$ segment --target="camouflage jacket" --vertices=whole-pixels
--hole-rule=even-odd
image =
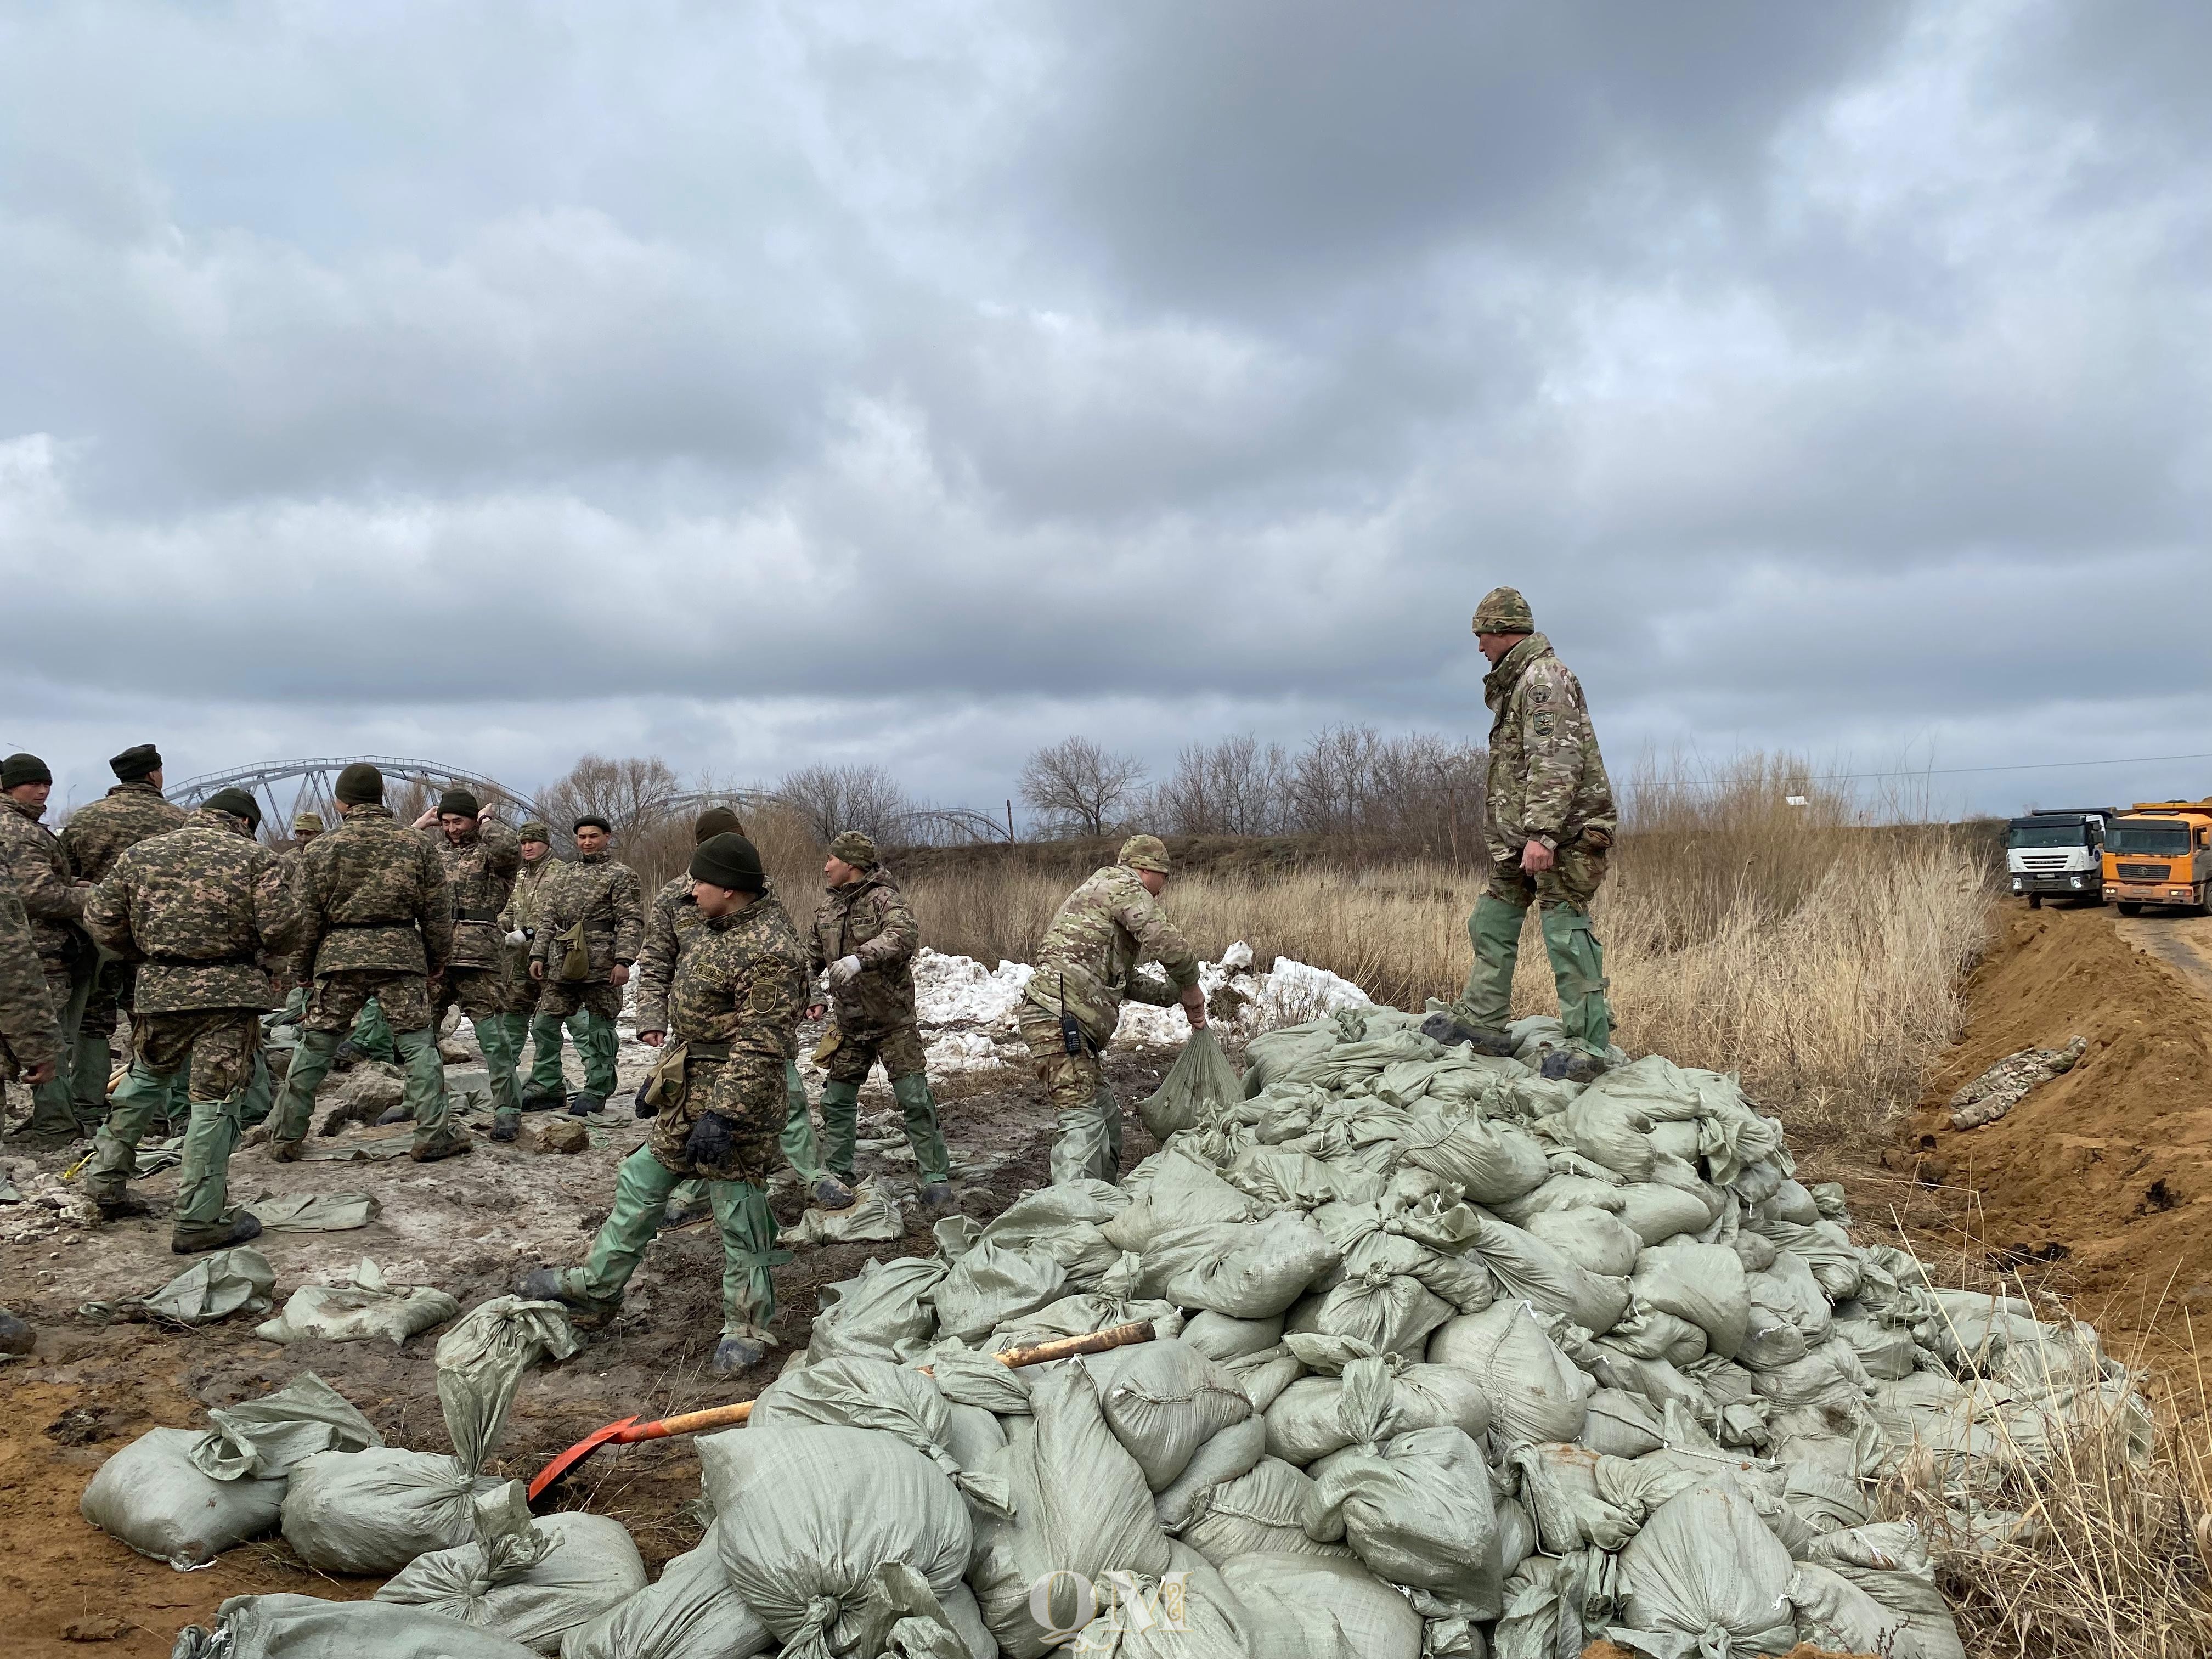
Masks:
[[[633,869],[604,853],[589,857],[581,855],[562,865],[538,890],[532,950],[533,958],[548,963],[548,978],[558,977],[562,954],[553,938],[580,920],[590,953],[590,976],[602,979],[617,962],[634,963],[641,947],[644,918],[641,884]]]
[[[849,954],[860,957],[864,970],[854,980],[830,993],[839,1031],[866,1039],[917,1022],[912,960],[919,945],[919,927],[895,882],[880,869],[847,886],[829,889],[815,915],[810,939],[811,971],[817,975],[830,963]]]
[[[35,947],[45,971],[58,974],[89,957],[88,947],[79,925],[89,889],[72,885],[72,871],[59,840],[33,811],[8,797],[0,797],[0,865],[12,880],[30,923]]]
[[[184,809],[167,801],[159,789],[146,781],[118,783],[105,797],[75,811],[58,833],[58,839],[76,876],[93,883],[102,880],[125,850],[146,840],[182,826],[191,816]]]
[[[340,826],[317,837],[298,854],[292,883],[305,921],[300,950],[316,977],[339,971],[438,973],[450,959],[453,933],[452,896],[438,853],[380,804],[352,806]]]
[[[563,862],[549,851],[536,863],[519,862],[509,898],[500,919],[503,930],[534,932],[546,881],[556,872]]]
[[[86,926],[100,945],[120,957],[138,962],[134,1011],[140,1015],[222,1008],[269,1008],[271,986],[262,960],[295,947],[301,917],[274,854],[216,813],[200,811],[183,827],[141,842],[124,853],[94,891],[86,910]]]
[[[11,884],[0,876],[0,1073],[9,1075],[59,1056],[60,1032],[23,907]]]
[[[1618,814],[1578,679],[1555,655],[1543,634],[1530,634],[1508,652],[1485,679],[1485,699],[1492,711],[1486,790],[1488,849],[1494,864],[1516,866],[1527,841],[1542,836],[1565,845],[1593,829],[1610,838],[1618,828]]]
[[[691,896],[692,878],[686,873],[673,878],[657,892],[646,915],[641,950],[636,960],[635,1022],[638,1031],[668,1030],[668,1001],[677,968],[684,951],[706,925]]]
[[[1092,1042],[1101,1048],[1113,1036],[1123,999],[1163,1006],[1177,1001],[1180,990],[1198,981],[1196,955],[1132,867],[1116,865],[1099,868],[1064,901],[1039,946],[1036,971],[1027,990],[1028,1000],[1057,1017],[1064,1011],[1074,1016]],[[1172,982],[1167,984],[1136,971],[1139,963],[1158,960]]]
[[[744,910],[722,919],[701,919],[678,962],[669,999],[671,1040],[688,1043],[727,1043],[731,1058],[774,1061],[779,1078],[785,1062],[796,1056],[798,1024],[807,995],[806,955],[785,909],[773,894],[764,894]]]
[[[514,831],[493,820],[483,823],[460,844],[453,843],[441,826],[430,826],[419,832],[436,852],[453,893],[453,938],[450,963],[454,967],[486,969],[501,966],[505,940],[500,920],[510,899],[520,863],[518,840]]]

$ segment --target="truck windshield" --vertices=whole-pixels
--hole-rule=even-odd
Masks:
[[[2124,854],[2180,855],[2190,852],[2191,835],[2186,824],[2123,820],[2114,821],[2108,828],[2105,844],[2108,852]]]
[[[2081,823],[2065,824],[2032,823],[2014,825],[2009,829],[2007,845],[2011,849],[2075,848],[2087,845],[2086,828]]]

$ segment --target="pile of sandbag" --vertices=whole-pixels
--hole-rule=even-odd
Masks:
[[[1368,1007],[1255,1039],[1241,1084],[1210,1042],[1194,1042],[1144,1113],[1167,1139],[1123,1185],[1073,1181],[1025,1195],[988,1224],[947,1218],[929,1257],[875,1261],[825,1293],[807,1345],[759,1396],[749,1425],[698,1443],[713,1522],[703,1542],[645,1586],[632,1550],[564,1536],[447,1459],[430,1524],[382,1598],[469,1625],[575,1659],[1041,1658],[1056,1650],[1156,1659],[1551,1659],[1603,1637],[1659,1658],[1821,1649],[1948,1659],[1962,1651],[1917,1528],[1875,1516],[1875,1486],[1902,1463],[1978,1537],[2022,1524],[2000,1501],[2019,1465],[2093,1425],[2148,1443],[2140,1399],[2087,1326],[2048,1321],[2027,1304],[1939,1289],[1908,1253],[1852,1242],[1839,1188],[1800,1184],[1780,1128],[1723,1075],[1627,1057],[1589,1087],[1543,1080],[1533,1064],[1560,1039],[1555,1021],[1522,1021],[1516,1059],[1439,1048],[1407,1013]],[[994,1354],[1146,1320],[1152,1340],[1024,1370]],[[264,1598],[234,1620],[240,1632],[328,1615]]]

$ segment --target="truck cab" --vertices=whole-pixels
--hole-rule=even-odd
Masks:
[[[2212,915],[2212,799],[2191,802],[2178,801],[2137,803],[2130,812],[2115,817],[2107,826],[2103,856],[2105,895],[2124,916],[2139,915],[2146,904],[2178,906]]]
[[[2011,893],[2028,899],[2031,908],[2040,908],[2045,897],[2100,902],[2105,879],[2102,854],[2105,826],[2118,814],[2116,808],[2042,809],[2008,821],[2006,843],[2008,877]]]

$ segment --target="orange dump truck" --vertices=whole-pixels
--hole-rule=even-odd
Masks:
[[[2105,896],[2125,915],[2137,915],[2146,904],[2187,907],[2212,913],[2212,799],[2196,801],[2142,802],[2106,824],[2102,859]]]

